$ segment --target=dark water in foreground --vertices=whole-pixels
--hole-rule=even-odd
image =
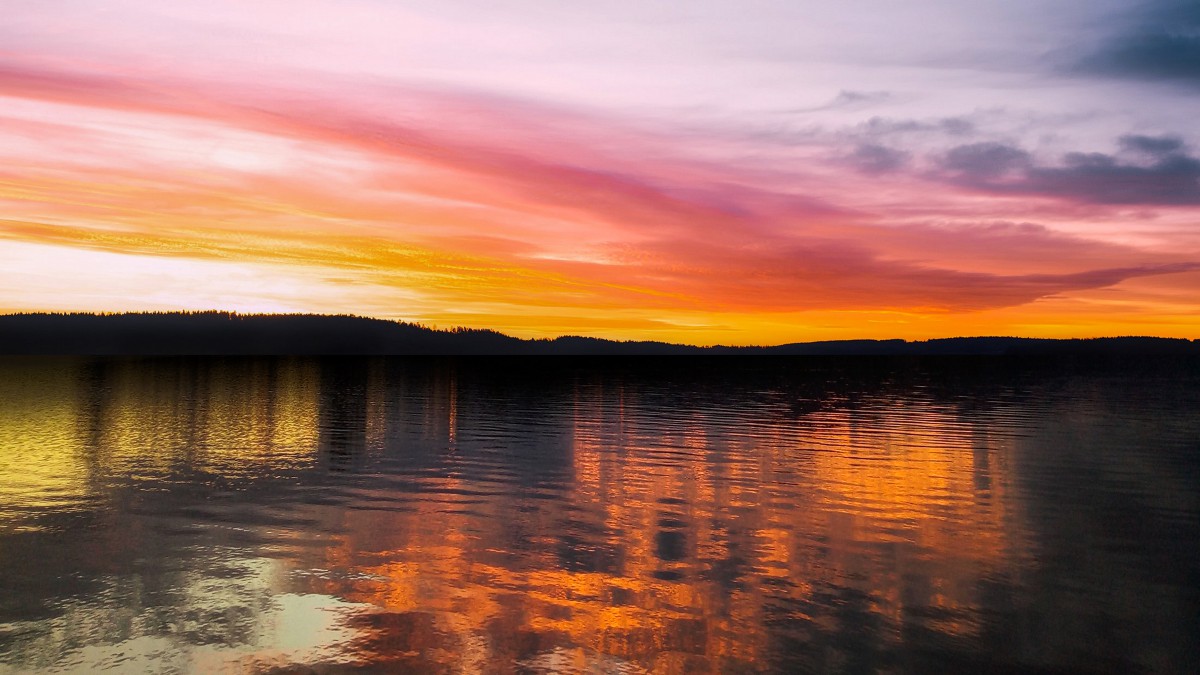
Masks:
[[[1195,672],[1200,658],[1200,364],[1157,361],[1071,368],[1015,359],[849,360],[819,359],[646,361],[191,359],[0,359],[0,672],[595,672]]]

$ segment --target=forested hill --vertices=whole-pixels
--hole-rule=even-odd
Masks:
[[[69,314],[0,314],[0,354],[161,355],[687,355],[745,354],[750,355],[1098,355],[1115,356],[1125,354],[1200,355],[1200,340],[1136,337],[1061,340],[1000,337],[964,337],[911,342],[900,340],[851,340],[799,343],[760,347],[699,347],[658,342],[625,342],[583,337],[562,337],[550,340],[521,340],[495,331],[468,329],[436,330],[415,324],[352,316],[304,315],[244,315],[221,312],[189,313]]]

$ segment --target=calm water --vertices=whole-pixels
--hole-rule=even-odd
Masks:
[[[625,673],[744,672],[1196,672],[1200,655],[1200,369],[1197,364],[1124,362],[1123,367],[1065,367],[1014,360],[676,360],[670,361],[202,359],[0,359],[0,672],[431,672]]]

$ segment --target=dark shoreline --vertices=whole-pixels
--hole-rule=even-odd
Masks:
[[[918,341],[890,340],[838,340],[755,347],[701,347],[649,341],[626,342],[574,336],[526,341],[489,330],[467,329],[436,330],[415,324],[352,316],[299,315],[243,315],[220,312],[192,313],[62,314],[13,314],[0,316],[0,355],[337,355],[382,356],[709,356],[1047,356],[1051,357],[1200,356],[1200,340],[1147,337],[1116,337],[1081,339],[1054,339],[1003,337],[959,337]]]

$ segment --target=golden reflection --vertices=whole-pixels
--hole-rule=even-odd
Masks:
[[[91,489],[82,440],[75,430],[79,404],[75,395],[77,378],[80,366],[76,360],[55,360],[50,367],[45,367],[46,362],[0,359],[0,531],[12,527],[34,527],[26,516],[43,509],[67,508],[89,496]]]
[[[242,556],[237,565],[183,554],[173,612],[226,612],[228,629],[211,640],[236,645],[235,653],[203,657],[248,671],[286,667],[294,658],[407,670],[491,672],[516,664],[533,671],[693,673],[755,670],[770,664],[781,624],[802,642],[868,625],[884,625],[871,638],[895,646],[910,620],[949,638],[977,633],[980,578],[1001,574],[1023,553],[1011,539],[1010,438],[988,434],[988,416],[916,399],[792,414],[740,411],[720,404],[678,405],[626,384],[577,381],[573,388],[517,405],[476,382],[461,384],[453,368],[407,372],[382,361],[325,363],[309,360],[99,360],[48,367],[7,363],[0,381],[0,527],[32,521],[19,511],[58,508],[64,500],[117,499],[132,485],[166,491],[183,480],[244,480],[258,491],[302,476],[326,502],[292,504],[294,523],[198,521],[208,551],[218,544]],[[341,608],[311,627],[312,643],[290,649],[281,626],[294,633],[317,605]],[[157,535],[135,531],[136,555],[153,558]],[[46,637],[42,663],[64,645]],[[112,639],[128,646],[140,635],[132,628]],[[159,507],[204,508],[180,498]],[[124,600],[112,599],[109,619]]]
[[[312,361],[241,361],[215,362],[55,359],[10,360],[0,363],[0,507],[0,522],[11,524],[42,509],[69,510],[102,493],[111,481],[160,480],[185,467],[223,478],[264,477],[278,471],[294,471],[314,463],[318,442],[318,374]]]
[[[298,469],[313,463],[318,441],[318,374],[313,363],[302,361],[231,360],[227,361],[152,361],[148,363],[116,361],[99,366],[104,387],[102,400],[95,401],[95,435],[93,441],[99,468],[105,475],[159,480],[183,465],[221,477],[260,477],[276,471]]]

